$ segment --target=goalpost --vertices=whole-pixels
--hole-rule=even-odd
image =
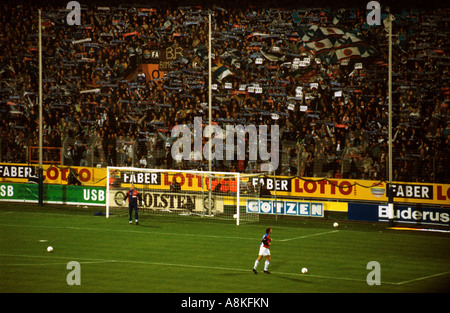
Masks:
[[[123,216],[128,214],[128,203],[124,204],[123,200],[132,183],[140,194],[139,209],[139,214],[152,214],[215,218],[233,220],[239,225],[243,223],[258,221],[260,216],[256,213],[248,213],[246,206],[247,200],[259,198],[260,189],[259,182],[255,185],[251,178],[261,176],[260,174],[250,175],[231,172],[219,172],[138,168],[126,167],[107,167],[106,210],[106,217],[117,216]]]

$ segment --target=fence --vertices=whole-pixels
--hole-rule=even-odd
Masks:
[[[351,130],[342,140],[317,133],[301,137],[297,136],[297,141],[287,139],[281,140],[279,155],[280,160],[277,175],[293,175],[301,177],[346,178],[387,181],[389,177],[387,146],[386,140],[381,136],[374,142],[370,134]],[[206,160],[176,162],[171,155],[169,138],[162,133],[154,132],[142,132],[138,138],[122,138],[109,142],[97,135],[91,136],[87,142],[80,142],[68,136],[64,138],[62,148],[54,147],[43,147],[43,164],[75,166],[105,167],[110,166],[125,166],[173,169],[208,169],[208,164]],[[443,150],[435,149],[428,149],[426,143],[414,148],[408,147],[402,142],[398,145],[394,141],[393,154],[393,181],[409,182],[450,183],[450,155]],[[242,172],[257,172],[261,162],[242,162],[242,166],[237,162],[223,162],[213,161],[213,170],[238,170]],[[33,164],[39,163],[38,146],[31,146],[27,149],[23,148],[29,162]],[[1,161],[9,161],[2,144]],[[435,151],[432,155],[427,151]]]

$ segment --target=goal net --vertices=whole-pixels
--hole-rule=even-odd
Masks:
[[[226,172],[184,171],[177,170],[119,167],[107,167],[106,217],[128,215],[128,204],[123,201],[132,184],[140,194],[139,209],[139,215],[151,214],[172,215],[215,218],[235,220],[236,224],[258,221],[260,216],[256,213],[247,213],[246,204],[249,199],[259,198],[260,187],[256,180],[250,178],[260,175],[246,175],[238,173]]]

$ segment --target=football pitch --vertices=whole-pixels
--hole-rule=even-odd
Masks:
[[[275,293],[446,292],[450,292],[450,234],[444,233],[388,230],[386,224],[360,223],[341,220],[337,229],[332,226],[334,220],[319,218],[288,219],[262,218],[257,222],[237,226],[231,221],[222,221],[209,218],[141,215],[140,225],[129,225],[126,216],[113,216],[109,218],[94,215],[98,207],[84,208],[30,204],[2,203],[0,207],[0,293],[129,293]],[[268,226],[273,230],[271,251],[270,274],[263,273],[264,261],[260,262],[257,276],[251,271],[258,252],[261,238]],[[72,260],[79,263],[77,275],[73,276],[76,267],[67,266]],[[68,284],[73,277],[78,277],[78,284]],[[380,284],[370,285],[374,277],[379,279]],[[367,266],[375,260],[380,267]],[[46,251],[49,245],[55,249],[51,254]],[[302,267],[308,268],[308,273],[301,274]]]

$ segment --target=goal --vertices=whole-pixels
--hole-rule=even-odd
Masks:
[[[248,175],[231,172],[215,172],[180,170],[154,169],[125,167],[107,167],[106,217],[128,215],[128,203],[124,204],[123,200],[132,183],[140,194],[139,209],[139,214],[149,214],[172,215],[196,217],[204,217],[233,220],[238,224],[259,221],[258,213],[248,213],[246,207],[247,199],[259,198],[259,185],[254,185],[255,180],[250,179],[258,175]]]

